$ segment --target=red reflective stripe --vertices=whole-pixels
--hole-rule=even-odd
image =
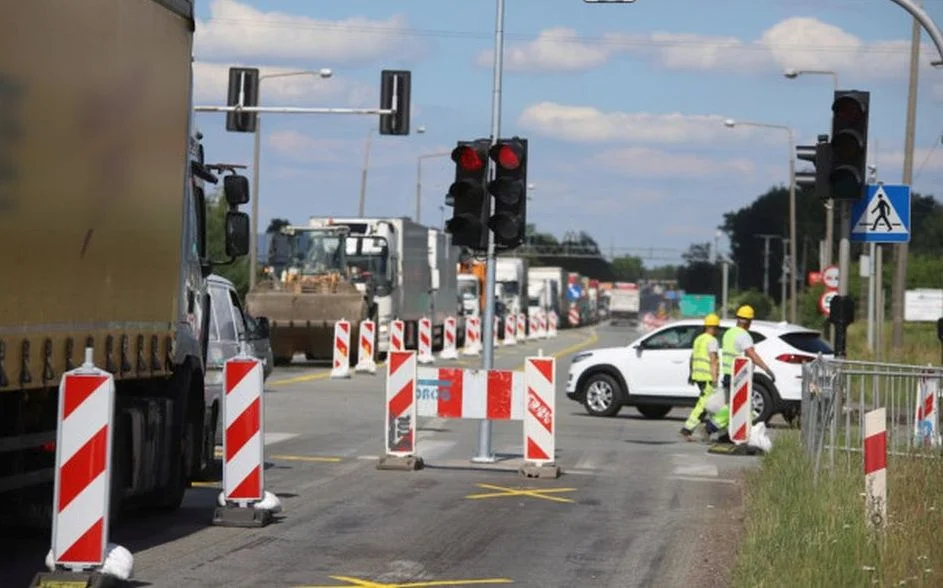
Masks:
[[[256,466],[236,488],[229,494],[228,499],[233,500],[237,500],[243,498],[255,498],[261,496],[261,466]]]
[[[529,436],[527,439],[527,459],[540,459],[545,460],[550,459],[546,452],[536,443]]]
[[[226,462],[230,461],[249,440],[256,434],[260,432],[261,423],[260,404],[260,398],[256,398],[233,422],[226,430]]]
[[[886,468],[886,430],[864,439],[864,467],[866,475]]]
[[[108,433],[108,426],[104,426],[87,441],[60,469],[60,487],[58,501],[58,508],[59,512],[63,511],[91,482],[105,471],[106,463]]]
[[[488,419],[505,420],[510,419],[511,415],[511,397],[513,373],[511,371],[499,370],[489,370],[487,382],[487,400],[486,413]]]
[[[230,360],[225,367],[225,393],[229,395],[235,388],[256,365],[258,363],[254,360],[249,360],[245,361],[239,360]]]
[[[96,390],[108,379],[106,375],[69,375],[66,379],[66,384],[64,388],[63,409],[63,420],[69,417],[74,410],[76,409]]]
[[[448,382],[448,387],[444,390],[440,388],[438,391],[438,416],[444,418],[462,418],[463,396],[463,378],[464,370],[460,368],[439,368],[438,375],[440,381]]]
[[[390,416],[395,418],[405,413],[410,407],[413,401],[413,380],[409,380],[402,388],[389,402],[389,408]]]
[[[58,563],[78,563],[101,562],[104,557],[102,550],[103,528],[103,519],[99,518],[90,528],[60,555],[57,559]]]

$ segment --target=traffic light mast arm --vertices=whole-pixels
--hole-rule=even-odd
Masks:
[[[943,66],[943,34],[929,16],[920,5],[915,4],[912,0],[891,0],[912,15],[923,27],[934,43],[938,52],[940,59],[931,62],[931,66],[938,67]]]

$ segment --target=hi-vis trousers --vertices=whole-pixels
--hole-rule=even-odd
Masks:
[[[711,382],[697,381],[696,384],[700,390],[700,394],[696,403],[684,425],[684,429],[689,432],[693,432],[696,427],[700,424],[702,416],[705,412],[705,407],[707,400],[713,392],[713,388]]]

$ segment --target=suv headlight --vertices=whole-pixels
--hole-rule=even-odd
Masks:
[[[574,355],[571,359],[571,364],[590,358],[593,354],[593,352],[590,351],[586,352],[581,352]]]

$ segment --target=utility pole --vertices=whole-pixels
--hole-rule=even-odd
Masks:
[[[780,235],[764,234],[753,235],[764,240],[764,268],[763,291],[764,295],[769,295],[769,267],[770,245],[770,239],[780,239]]]
[[[921,35],[921,25],[917,18],[913,18],[912,30],[908,97],[906,115],[904,156],[902,176],[902,183],[909,186],[912,184],[916,112],[919,69],[919,51]],[[909,243],[905,242],[897,245],[895,259],[895,273],[892,288],[892,346],[897,347],[901,346],[903,342],[903,322]],[[923,0],[918,0],[918,6],[922,8]]]

